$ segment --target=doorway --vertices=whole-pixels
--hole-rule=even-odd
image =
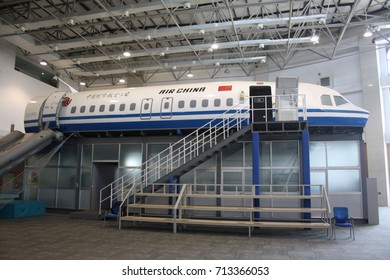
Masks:
[[[272,94],[270,86],[250,86],[250,94],[251,100],[250,105],[252,121],[253,123],[266,122],[272,121],[272,116],[273,112],[272,107]]]
[[[91,204],[91,210],[98,210],[100,202],[100,191],[109,184],[113,182],[119,178],[119,174],[118,161],[112,161],[108,162],[107,161],[103,162],[93,162],[92,175],[92,181]],[[110,209],[110,199],[108,199],[102,203],[102,209],[106,210]],[[103,190],[102,195],[103,198],[110,196],[110,188],[106,188],[108,189]],[[115,191],[118,186],[117,185],[113,185]]]

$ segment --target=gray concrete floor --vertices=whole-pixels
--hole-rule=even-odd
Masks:
[[[130,225],[121,230],[117,230],[114,226],[102,228],[102,221],[92,220],[71,219],[68,214],[48,213],[44,216],[11,220],[0,220],[0,260],[30,260],[34,259],[43,260],[58,260],[136,259],[140,260],[147,259],[184,259],[215,260],[227,259],[254,260],[258,259],[271,260],[336,260],[340,259],[355,260],[390,260],[390,207],[380,208],[380,225],[355,224],[356,240],[352,241],[349,237],[349,229],[338,229],[337,234],[337,240],[329,240],[322,231],[312,230],[256,230],[250,238],[246,229],[229,229],[206,228],[199,229],[191,227],[174,235],[170,226],[135,226]]]

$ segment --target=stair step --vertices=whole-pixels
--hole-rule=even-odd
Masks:
[[[326,229],[331,227],[330,223],[314,222],[285,222],[263,221],[249,221],[227,220],[198,219],[176,219],[176,223],[179,224],[205,225],[224,226],[239,226],[250,227],[283,228],[317,228]],[[126,216],[121,218],[122,221],[131,221],[148,222],[171,223],[175,222],[173,218],[161,217],[134,216]]]
[[[324,196],[320,195],[272,195],[262,194],[264,195],[240,194],[236,195],[232,194],[198,194],[192,193],[194,194],[184,194],[183,197],[200,198],[245,198],[274,199],[306,199],[321,198]],[[137,193],[136,196],[140,196],[161,197],[177,197],[180,195],[177,193],[157,193],[159,192],[152,193],[144,192],[142,193]]]
[[[316,213],[322,213],[326,212],[326,208],[280,208],[252,207],[230,206],[211,206],[189,205],[179,205],[177,209],[188,210],[211,211],[233,211],[256,212],[279,212],[292,213],[290,212],[297,213],[309,213],[307,212]],[[138,203],[136,204],[129,204],[128,207],[133,208],[156,209],[174,209],[175,205],[159,204],[144,204]]]

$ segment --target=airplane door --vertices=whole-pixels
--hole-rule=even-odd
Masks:
[[[66,91],[62,92],[55,92],[48,96],[44,104],[42,112],[42,126],[48,125],[48,128],[52,128],[51,129],[60,127],[59,126],[59,121],[58,117],[59,111],[60,110],[63,98],[66,93]]]
[[[144,120],[149,119],[151,119],[152,112],[152,108],[153,100],[152,98],[144,98],[142,101],[141,105],[140,118]]]
[[[250,91],[251,103],[250,101],[252,122],[256,123],[257,122],[265,122],[272,121],[272,115],[273,111],[272,106],[272,94],[270,86],[251,86]]]
[[[161,119],[170,119],[172,116],[172,108],[173,98],[171,97],[164,97],[161,101],[161,116],[160,114]]]

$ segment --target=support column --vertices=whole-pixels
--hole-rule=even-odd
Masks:
[[[260,137],[258,132],[252,132],[252,184],[255,185],[255,195],[260,195]],[[254,207],[260,207],[260,199],[254,199],[253,203]],[[255,211],[254,216],[255,220],[260,218],[260,213]]]
[[[302,163],[302,171],[304,188],[303,193],[304,191],[304,195],[309,195],[311,194],[310,183],[310,150],[309,131],[307,130],[303,130],[302,133],[301,147]],[[304,199],[303,202],[303,207],[306,208],[310,208],[311,206],[311,200],[309,199]],[[310,219],[311,217],[311,213],[303,213],[304,219]]]
[[[175,190],[174,185],[174,179],[172,176],[169,180],[169,186],[168,191],[170,194],[174,193]],[[171,195],[169,198],[169,205],[172,205],[173,203],[173,198]],[[168,211],[168,215],[171,216],[172,216],[173,212],[172,209],[169,209]]]

